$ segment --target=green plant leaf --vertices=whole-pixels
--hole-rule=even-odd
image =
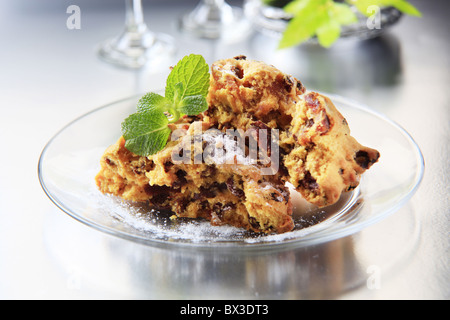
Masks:
[[[408,2],[403,0],[393,0],[391,4],[394,7],[400,11],[406,14],[418,17],[421,17],[421,13],[418,9]]]
[[[337,21],[333,20],[329,20],[318,28],[316,32],[317,36],[319,42],[323,47],[328,48],[340,37],[340,33],[341,29],[339,24]]]
[[[334,5],[330,7],[329,14],[330,12],[330,18],[336,21],[338,24],[343,25],[348,25],[357,22],[357,17],[355,13],[348,5],[341,3],[334,3]]]
[[[180,101],[186,96],[199,95],[207,96],[209,86],[209,80],[210,76],[209,71],[209,67],[204,58],[200,55],[191,54],[191,55],[185,57],[177,63],[169,75],[166,82],[165,97],[168,99],[173,101],[175,96],[176,87],[178,83],[183,83],[183,91],[179,97]]]
[[[137,106],[137,112],[143,112],[148,111],[152,109],[166,110],[170,107],[171,103],[169,100],[162,96],[158,94],[151,92],[149,92],[139,99]]]
[[[297,0],[289,2],[284,8],[283,8],[285,12],[295,15],[296,15],[300,12],[307,6],[313,4],[314,4],[314,0]]]
[[[420,17],[421,15],[420,11],[407,1],[405,0],[347,0],[348,3],[353,5],[363,14],[367,16],[371,16],[371,10],[369,10],[371,6],[386,7],[391,6],[406,14],[414,16]]]
[[[293,0],[284,7],[284,11],[294,16],[289,22],[279,42],[279,50],[297,45],[316,35],[320,45],[328,48],[340,37],[341,31],[341,26],[351,24],[358,21],[356,14],[350,6],[353,5],[359,11],[369,17],[372,13],[371,6],[383,7],[392,6],[404,13],[415,16],[419,16],[422,14],[415,7],[405,0],[349,0],[338,2],[331,0]]]
[[[205,111],[208,109],[208,105],[205,97],[201,95],[197,95],[195,96],[191,96],[185,97],[182,101],[179,109],[183,114],[190,115],[196,115]]]
[[[301,7],[300,11],[297,11],[294,17],[287,26],[279,43],[279,48],[281,49],[293,46],[305,41],[312,37],[320,26],[326,21],[328,16],[326,11],[320,5],[322,0],[315,2],[311,0],[306,0],[308,3]]]
[[[126,118],[122,123],[122,134],[125,140],[125,147],[130,151],[138,155],[145,156],[151,155],[163,149],[166,144],[171,132],[168,126],[169,123],[177,121],[182,114],[193,115],[206,111],[208,107],[206,98],[209,88],[210,76],[209,71],[209,67],[202,56],[193,54],[183,58],[172,70],[167,79],[166,84],[165,97],[155,93],[149,92],[139,99],[137,106],[137,112]]]
[[[145,156],[151,155],[159,151],[164,148],[170,135],[171,131],[168,127],[168,119],[162,111],[156,109],[152,109],[147,111],[133,114],[126,118],[122,123],[122,133],[125,140],[125,147],[130,151],[138,155]]]

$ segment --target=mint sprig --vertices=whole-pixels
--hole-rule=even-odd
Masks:
[[[171,131],[167,124],[175,122],[183,115],[196,115],[207,110],[208,107],[206,97],[208,93],[210,80],[209,67],[204,58],[199,55],[192,54],[181,59],[172,70],[166,81],[165,96],[152,92],[148,93],[139,99],[137,106],[137,112],[126,118],[122,123],[122,134],[125,140],[125,147],[130,151],[138,155],[147,156],[154,154],[164,148],[167,143]]]

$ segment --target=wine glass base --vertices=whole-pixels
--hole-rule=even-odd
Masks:
[[[199,38],[212,39],[222,39],[231,40],[242,39],[247,35],[251,28],[249,23],[245,17],[241,8],[227,6],[221,9],[220,16],[213,17],[197,9],[181,17],[179,21],[179,29],[183,32]]]
[[[114,65],[121,67],[136,69],[144,67],[144,66],[153,68],[165,66],[164,61],[170,61],[175,51],[174,39],[168,35],[160,33],[155,33],[148,31],[144,33],[125,32],[121,36],[107,40],[100,45],[98,49],[98,55],[102,60]]]

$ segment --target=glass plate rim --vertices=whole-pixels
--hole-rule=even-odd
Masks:
[[[314,91],[327,96],[336,104],[341,101],[353,108],[370,114],[388,123],[399,131],[410,143],[414,150],[418,167],[412,187],[408,192],[405,192],[396,204],[381,214],[376,215],[360,223],[333,230],[331,234],[323,234],[324,231],[330,230],[333,226],[315,232],[306,239],[298,238],[288,239],[281,241],[246,242],[238,241],[196,242],[188,241],[169,241],[161,239],[156,239],[148,238],[129,233],[109,227],[83,217],[65,206],[64,203],[54,196],[45,183],[43,175],[43,162],[46,154],[52,143],[56,138],[73,124],[84,118],[113,105],[121,103],[134,99],[138,99],[143,94],[136,94],[108,103],[84,113],[69,122],[57,131],[48,141],[42,150],[39,157],[37,169],[39,182],[43,190],[46,195],[54,205],[69,216],[79,222],[101,232],[127,240],[138,243],[155,246],[161,246],[165,247],[170,246],[182,247],[185,249],[232,249],[244,249],[267,248],[283,248],[295,246],[297,247],[310,246],[334,240],[351,235],[359,231],[384,219],[397,211],[407,203],[419,188],[424,175],[425,167],[425,161],[421,150],[419,146],[412,136],[398,123],[385,115],[353,99],[336,94],[316,90]],[[327,220],[320,223],[327,223]]]

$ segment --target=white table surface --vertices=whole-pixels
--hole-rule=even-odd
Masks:
[[[50,138],[69,121],[99,106],[146,90],[160,87],[166,71],[155,73],[147,71],[141,73],[112,67],[96,58],[95,47],[99,42],[121,31],[124,20],[123,1],[79,1],[19,1],[1,1],[0,8],[0,66],[0,135],[2,143],[0,164],[0,299],[208,299],[212,298],[279,299],[450,299],[449,239],[450,213],[449,207],[450,77],[448,0],[412,1],[424,13],[422,18],[405,17],[380,39],[349,46],[341,44],[328,51],[297,49],[275,52],[275,40],[258,34],[241,43],[213,43],[185,37],[177,32],[175,18],[195,5],[196,1],[144,1],[146,21],[152,30],[167,32],[177,38],[178,49],[177,58],[192,52],[203,54],[208,62],[241,54],[271,63],[301,79],[307,87],[338,94],[361,102],[385,114],[405,128],[416,140],[424,155],[426,166],[424,178],[416,194],[399,212],[357,234],[315,247],[263,253],[255,256],[232,255],[219,252],[196,252],[146,246],[104,234],[76,221],[55,207],[42,190],[37,176],[37,165],[41,151]],[[67,8],[71,3],[81,7],[81,30],[70,30],[66,28]],[[370,284],[373,268],[379,271],[377,285]]]

